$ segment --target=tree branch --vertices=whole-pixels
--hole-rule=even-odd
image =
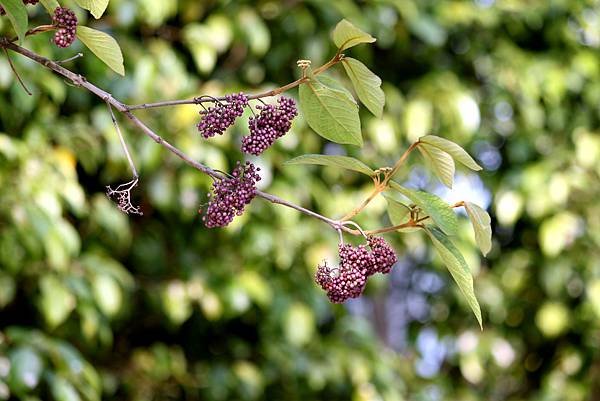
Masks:
[[[65,68],[53,61],[15,44],[6,38],[0,36],[0,47],[11,50],[24,56],[48,68],[71,81],[75,85],[83,88],[94,94],[111,106],[128,117],[128,119],[144,133],[157,143],[171,152],[181,159],[187,164],[196,169],[216,179],[222,179],[225,175],[212,169],[205,165],[196,161],[174,146],[164,139],[131,113],[130,108],[121,102],[114,98],[111,94],[89,82],[84,77]],[[272,203],[282,205],[291,208],[309,216],[316,218],[326,223],[336,230],[342,230],[353,235],[360,235],[360,232],[341,225],[340,222],[332,219],[268,193],[261,191],[257,191],[257,196],[266,200]],[[338,55],[328,63],[322,67],[335,64],[344,55]],[[278,90],[274,90],[270,92],[275,92]]]

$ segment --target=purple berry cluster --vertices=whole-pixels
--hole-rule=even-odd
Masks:
[[[213,193],[209,202],[206,214],[203,218],[205,226],[209,228],[218,227],[223,227],[229,224],[236,215],[241,215],[246,205],[250,203],[256,194],[256,184],[260,179],[258,172],[261,168],[256,168],[252,163],[248,162],[244,164],[237,162],[231,177],[221,179],[213,184]]]
[[[379,237],[368,237],[369,248],[363,245],[355,247],[349,244],[339,244],[339,251],[340,263],[338,268],[329,267],[326,263],[318,266],[315,278],[318,285],[325,290],[330,301],[334,303],[342,303],[348,299],[360,296],[364,290],[368,277],[378,272],[386,274],[390,272],[397,259],[396,255],[390,245],[386,243],[384,239]]]
[[[241,150],[246,153],[254,155],[259,155],[273,144],[279,138],[285,135],[291,127],[293,118],[298,114],[296,105],[293,99],[283,96],[278,99],[278,105],[271,105],[257,106],[257,109],[261,110],[258,116],[252,117],[249,120],[250,135],[243,137]]]
[[[78,20],[73,11],[65,7],[57,7],[52,18],[54,26],[58,28],[54,36],[53,41],[58,47],[65,48],[71,45],[75,41],[76,35],[76,31]]]
[[[222,103],[218,102],[207,110],[204,110],[199,113],[203,117],[197,126],[198,130],[204,138],[209,138],[217,135],[222,135],[227,128],[234,124],[236,118],[242,115],[245,107],[248,105],[248,99],[246,95],[240,92],[241,93],[228,95],[226,97],[226,101]]]
[[[35,5],[40,1],[38,0],[23,0],[23,4],[28,5]],[[5,15],[6,13],[5,9],[0,5],[0,15]]]

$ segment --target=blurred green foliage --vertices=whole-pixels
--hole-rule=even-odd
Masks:
[[[600,5],[593,0],[351,1],[195,1],[111,0],[107,14],[96,23],[78,8],[80,21],[112,34],[124,49],[126,76],[119,79],[90,53],[66,65],[129,104],[279,86],[297,78],[296,59],[325,62],[334,51],[328,33],[344,17],[379,39],[373,46],[360,46],[348,51],[382,77],[387,101],[382,120],[362,110],[365,148],[327,144],[298,118],[291,133],[260,159],[264,186],[274,193],[333,217],[352,208],[369,191],[369,178],[329,167],[283,166],[283,161],[305,153],[348,154],[374,167],[390,165],[415,138],[432,133],[455,141],[473,153],[485,169],[481,180],[466,172],[457,178],[454,192],[444,191],[415,157],[405,176],[411,186],[435,191],[449,201],[465,200],[489,206],[494,226],[494,246],[487,259],[479,259],[468,221],[462,218],[458,245],[475,271],[475,285],[484,313],[483,333],[421,233],[389,235],[402,259],[391,277],[372,281],[361,299],[336,307],[311,280],[319,260],[335,258],[337,234],[315,220],[258,200],[228,229],[205,229],[197,213],[212,182],[121,121],[142,178],[136,195],[145,216],[126,217],[104,196],[104,185],[127,181],[130,174],[104,103],[31,62],[11,53],[11,58],[33,96],[22,91],[3,55],[0,61],[0,399],[111,400],[337,399],[370,400],[591,400],[600,393],[600,203],[600,137],[598,133],[600,94]],[[155,130],[201,162],[225,171],[241,157],[236,146],[246,126],[241,122],[225,136],[204,142],[195,131],[196,106],[138,112]],[[82,49],[80,42],[65,51],[52,47],[47,34],[26,39],[24,46],[53,59],[66,59]],[[369,228],[385,223],[383,197],[357,220]],[[32,23],[48,22],[40,5],[29,10]],[[10,34],[9,22],[0,17],[0,31]]]

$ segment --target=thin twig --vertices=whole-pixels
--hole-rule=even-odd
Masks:
[[[112,122],[115,128],[119,138],[122,147],[127,159],[134,178],[135,180],[139,177],[138,173],[128,148],[121,131],[117,120],[112,109],[112,107],[109,101],[109,96],[105,100],[110,113]]]
[[[32,96],[32,93],[28,90],[17,71],[10,57],[6,48],[3,48],[10,66],[14,74],[18,80],[25,92],[30,96]]]
[[[135,105],[127,105],[125,106],[128,111],[173,106],[190,104],[197,105],[206,102],[223,101],[227,100],[225,96],[215,97],[204,95],[199,97],[195,97],[191,99],[185,99],[165,101],[150,103],[146,103]],[[260,99],[267,97],[276,96],[286,91],[294,88],[308,81],[309,77],[302,77],[290,83],[275,89],[248,96],[248,100]],[[313,75],[317,75],[325,71],[342,60],[344,56],[343,54],[336,54],[333,58],[323,65],[313,71]],[[207,97],[210,99],[202,99]]]
[[[58,61],[56,61],[57,64],[61,64],[66,63],[70,61],[72,61],[76,59],[84,56],[84,54],[82,53],[77,53],[77,54],[71,57],[64,60]]]

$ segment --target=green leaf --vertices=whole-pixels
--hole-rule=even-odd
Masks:
[[[473,227],[477,244],[484,256],[491,250],[492,244],[491,239],[492,235],[491,224],[491,219],[488,213],[482,208],[475,204],[469,202],[465,202],[465,208],[470,219]]]
[[[385,95],[381,87],[382,80],[371,71],[361,62],[353,58],[345,57],[342,61],[343,66],[354,87],[357,94],[362,103],[377,117],[381,118],[385,101]]]
[[[57,0],[40,0],[40,2],[48,12],[51,15],[53,15],[56,8],[60,6],[60,5]]]
[[[330,76],[326,74],[322,73],[318,75],[318,78],[315,77],[314,79],[318,80],[320,83],[328,87],[342,92],[346,94],[347,98],[351,101],[358,107],[358,104],[353,96],[350,91],[346,88],[344,86],[341,82]]]
[[[21,0],[0,0],[0,5],[2,5],[17,35],[20,43],[24,40],[28,27],[28,17],[26,7]]]
[[[393,181],[388,182],[391,187],[405,196],[422,209],[424,213],[428,215],[441,230],[448,235],[452,235],[456,233],[458,229],[458,219],[450,206],[437,196],[423,191],[414,191],[404,187]]]
[[[309,126],[321,136],[336,143],[362,146],[363,142],[358,111],[358,107],[354,101],[349,98],[347,93],[327,86],[320,82],[312,80],[300,86],[299,93],[300,105],[304,116]]]
[[[41,374],[43,367],[43,361],[37,352],[31,346],[21,346],[12,351],[9,356],[10,362],[10,368],[8,381],[12,389],[18,393],[27,392],[37,387],[39,383]]]
[[[283,164],[287,165],[304,164],[320,165],[336,167],[356,171],[371,176],[375,174],[375,172],[365,164],[359,160],[351,157],[345,156],[322,155],[316,154],[306,154],[287,161]]]
[[[385,194],[383,195],[387,202],[387,211],[390,221],[394,226],[403,224],[409,221],[408,217],[410,212],[410,207],[399,201]],[[405,228],[399,229],[396,231],[409,232],[417,231],[421,228],[417,227],[407,227]]]
[[[435,227],[429,227],[425,230],[431,239],[435,248],[443,262],[444,262],[461,291],[465,297],[471,309],[475,315],[480,326],[483,330],[481,310],[474,291],[472,274],[464,258],[460,252],[456,247],[442,231]]]
[[[57,401],[80,401],[81,399],[78,393],[75,388],[72,384],[62,377],[57,375],[52,374],[48,374],[48,379],[50,386],[51,391],[53,398]]]
[[[437,147],[426,144],[421,144],[417,147],[420,152],[434,173],[443,184],[452,189],[455,170],[455,166],[453,158],[449,154]]]
[[[482,167],[478,165],[472,157],[461,147],[455,143],[444,138],[439,137],[431,135],[420,137],[419,141],[423,143],[429,144],[439,148],[444,151],[451,155],[456,160],[472,170],[477,171],[482,170]]]
[[[109,0],[75,0],[78,5],[83,8],[90,11],[93,16],[98,19],[102,16],[108,5]]]
[[[109,35],[103,32],[84,26],[77,26],[77,36],[83,43],[87,47],[110,68],[117,73],[123,76],[124,72],[123,58],[121,50],[116,40]]]
[[[343,18],[336,26],[332,34],[332,38],[337,47],[342,51],[346,49],[362,43],[371,43],[377,41],[372,36],[356,27]]]

